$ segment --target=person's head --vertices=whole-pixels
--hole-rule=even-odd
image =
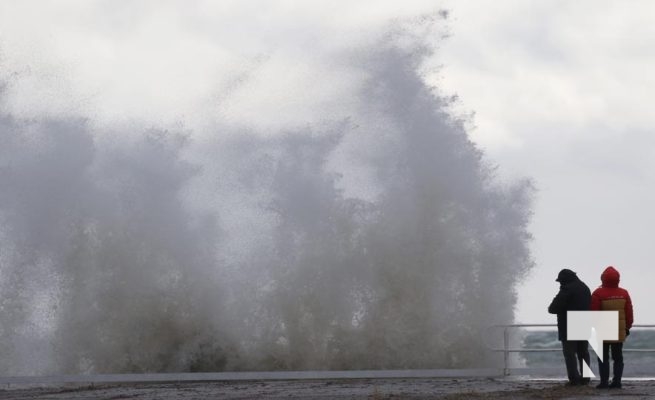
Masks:
[[[556,281],[561,283],[562,284],[573,281],[577,279],[577,277],[576,273],[569,269],[562,269],[559,273],[557,277]]]
[[[620,273],[612,266],[608,266],[601,275],[601,279],[603,287],[618,287],[620,279]]]

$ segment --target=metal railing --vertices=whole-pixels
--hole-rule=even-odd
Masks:
[[[511,375],[511,371],[515,371],[527,373],[541,371],[548,368],[510,368],[510,353],[545,352],[562,352],[561,348],[510,348],[510,330],[524,328],[556,328],[557,324],[510,324],[506,325],[495,325],[491,328],[503,328],[503,349],[494,348],[490,350],[497,352],[503,352],[503,358],[504,362],[503,367],[503,374],[507,376]],[[646,353],[655,352],[655,348],[624,348],[622,352],[639,352]],[[631,328],[655,328],[655,324],[635,324]]]

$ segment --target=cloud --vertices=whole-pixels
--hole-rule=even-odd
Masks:
[[[467,109],[475,110],[478,129],[473,135],[477,141],[492,149],[507,146],[525,148],[530,146],[529,137],[544,134],[538,127],[558,125],[567,126],[567,131],[552,130],[549,134],[553,143],[563,140],[574,131],[576,136],[590,134],[601,122],[613,131],[646,130],[653,126],[655,118],[648,108],[655,90],[655,83],[644,80],[653,62],[653,56],[642,48],[655,46],[652,25],[648,16],[655,15],[655,6],[649,2],[632,3],[629,7],[609,2],[496,2],[492,9],[477,2],[464,1],[453,4],[452,38],[445,43],[442,53],[444,66],[442,87],[458,94]]]

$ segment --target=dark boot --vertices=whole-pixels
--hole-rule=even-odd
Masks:
[[[613,379],[610,385],[609,384],[609,388],[613,389],[614,388],[620,388],[622,387],[621,382],[623,371],[624,366],[623,363],[614,363],[613,369],[614,375]]]

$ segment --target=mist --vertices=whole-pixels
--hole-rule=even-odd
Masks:
[[[534,264],[529,251],[532,186],[529,180],[501,181],[494,175],[494,166],[467,136],[467,121],[450,110],[453,100],[426,82],[436,47],[424,27],[442,24],[448,13],[440,12],[427,19],[391,24],[368,41],[326,50],[321,59],[329,58],[337,72],[325,77],[322,70],[303,69],[302,86],[275,94],[256,91],[259,80],[270,79],[272,58],[260,60],[244,69],[232,87],[220,89],[221,111],[207,117],[202,129],[194,130],[182,124],[156,124],[135,120],[97,123],[96,116],[45,113],[28,117],[12,111],[11,99],[17,83],[7,79],[0,91],[0,375],[88,373],[338,369],[457,368],[491,366],[498,361],[482,341],[490,325],[513,322],[517,285]],[[293,117],[264,111],[258,119],[259,95],[276,98]],[[304,102],[298,93],[312,99],[313,83],[321,81],[321,100]]]

